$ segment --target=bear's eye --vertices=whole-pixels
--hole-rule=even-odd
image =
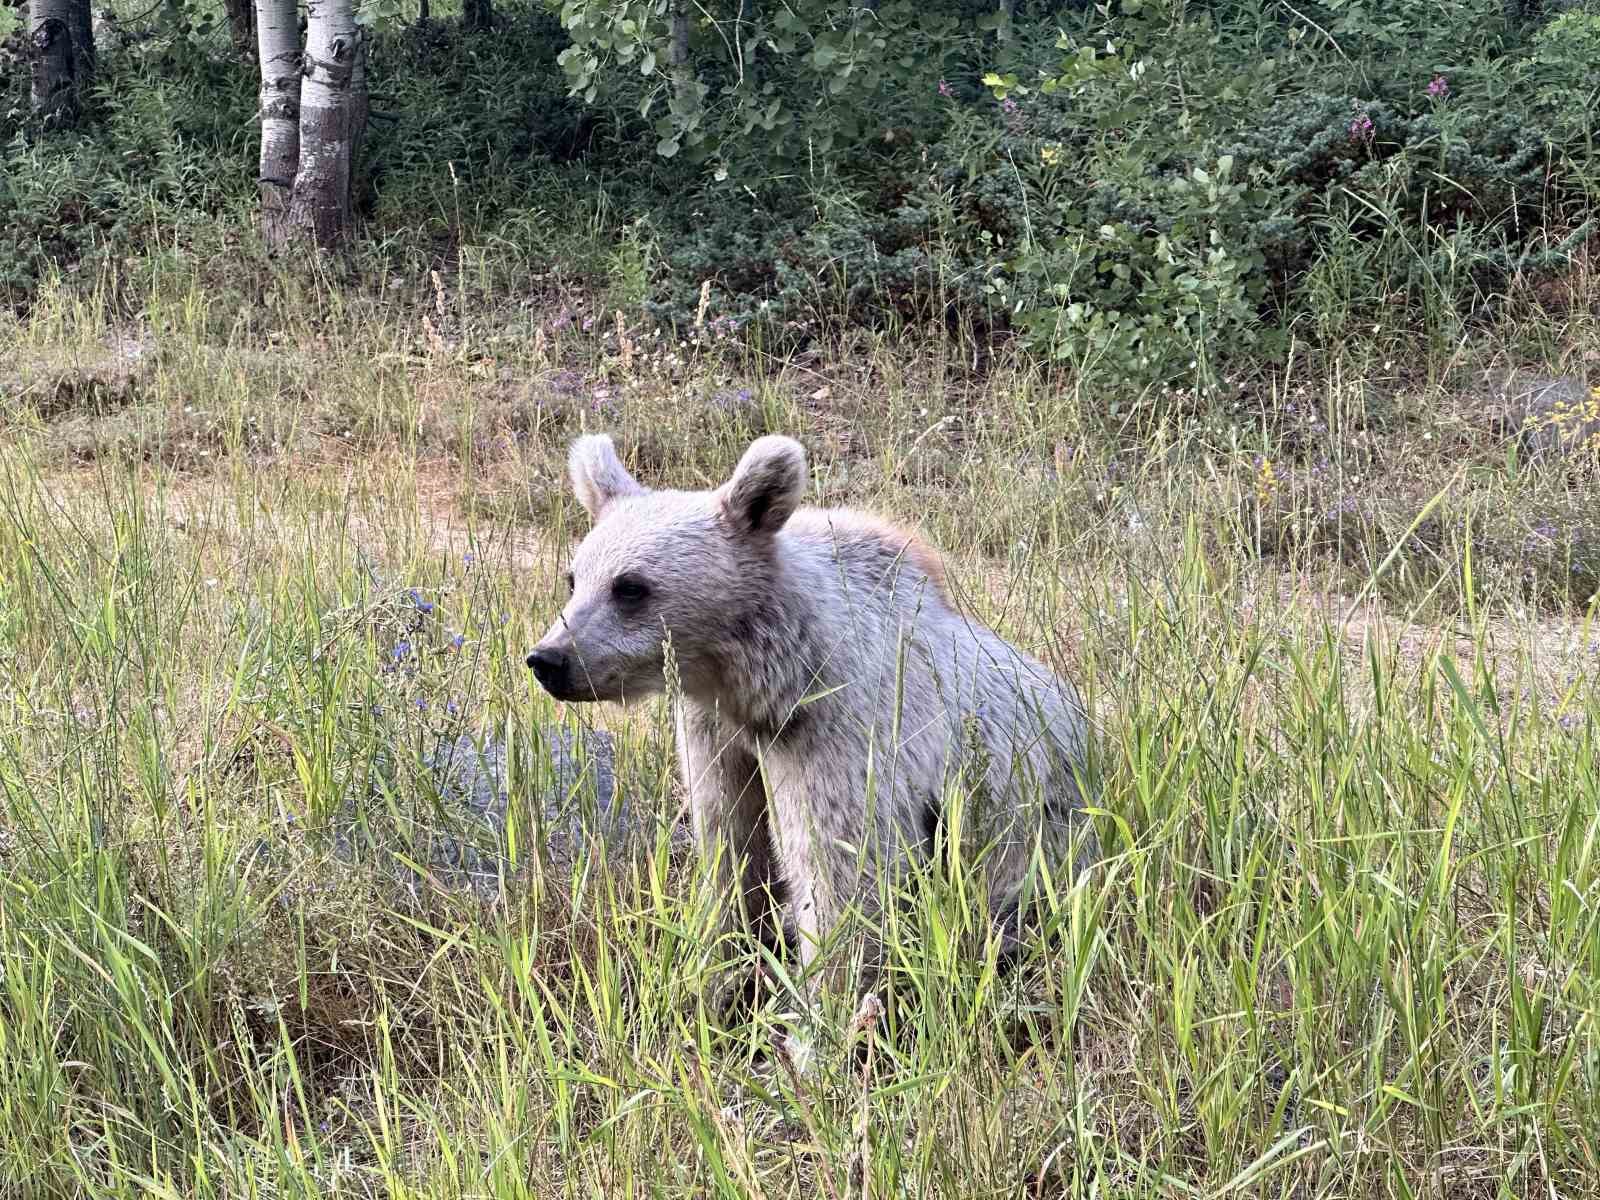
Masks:
[[[570,570],[565,577],[566,582],[570,595],[575,592],[575,576]]]
[[[611,591],[614,600],[621,605],[634,606],[642,603],[651,594],[648,582],[636,575],[626,574],[617,577],[613,582]]]

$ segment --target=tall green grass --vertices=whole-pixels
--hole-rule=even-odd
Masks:
[[[1539,611],[1466,540],[1437,542],[1438,569],[1402,578],[1409,552],[1378,523],[1361,551],[1261,550],[1262,457],[1299,487],[1288,404],[1303,381],[1322,413],[1367,414],[1368,390],[1328,374],[1266,376],[1245,391],[1272,414],[1149,415],[1125,429],[1069,379],[1005,365],[974,375],[968,347],[920,341],[860,346],[832,365],[598,338],[492,346],[460,296],[460,336],[485,355],[432,350],[418,319],[286,327],[274,338],[208,321],[204,290],[176,285],[137,317],[136,363],[104,340],[121,318],[56,299],[5,331],[19,355],[4,384],[0,530],[0,1172],[6,1196],[1509,1196],[1590,1194],[1600,1186],[1600,779],[1592,606]],[[721,477],[751,434],[782,427],[814,448],[817,498],[875,505],[918,523],[950,554],[954,581],[978,614],[1078,678],[1098,717],[1102,864],[1055,895],[1054,934],[1014,976],[1000,978],[957,873],[934,865],[910,879],[914,903],[882,930],[890,965],[884,1022],[856,1021],[859,996],[830,1003],[815,1074],[792,1075],[776,1048],[797,1001],[784,976],[746,1025],[718,1026],[703,1002],[709,982],[756,951],[710,935],[713,895],[666,830],[681,804],[660,707],[558,714],[530,681],[521,659],[555,607],[563,546],[579,532],[558,465],[573,431],[612,427],[650,477],[703,487]],[[661,824],[640,846],[545,863],[493,904],[447,889],[397,890],[382,859],[337,858],[327,833],[351,804],[376,823],[426,822],[408,790],[373,783],[451,720],[531,743],[552,719],[602,722],[618,733],[620,785]],[[1467,494],[1460,447],[1398,389],[1396,424],[1329,467],[1346,487],[1449,522]],[[1541,497],[1593,487],[1575,467],[1494,475],[1496,521]],[[1475,470],[1505,459],[1503,447],[1462,432]],[[581,375],[579,395],[563,398],[554,371]],[[540,861],[532,825],[515,854]]]

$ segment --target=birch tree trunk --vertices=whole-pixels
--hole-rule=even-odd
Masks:
[[[32,0],[29,9],[29,31],[28,52],[31,70],[33,110],[48,122],[69,122],[76,113],[77,99],[74,76],[73,32],[76,21],[73,0]]]
[[[224,5],[229,24],[231,37],[238,51],[241,55],[253,49],[256,44],[256,17],[254,0],[224,0]]]
[[[263,236],[270,246],[281,246],[290,235],[289,209],[300,158],[301,60],[296,0],[254,0],[261,80],[260,105],[261,146],[259,166],[259,182]]]
[[[354,0],[310,0],[304,74],[300,98],[300,158],[290,206],[290,219],[297,232],[309,232],[320,246],[335,245],[351,227],[353,168],[366,118],[365,39],[354,21]]]

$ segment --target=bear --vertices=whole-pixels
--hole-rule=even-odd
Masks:
[[[566,605],[525,659],[543,690],[561,702],[628,702],[667,691],[671,647],[677,761],[688,796],[693,837],[726,900],[722,931],[742,925],[771,945],[793,937],[804,977],[852,904],[874,912],[879,876],[933,850],[955,794],[977,797],[958,814],[962,837],[983,848],[990,906],[1008,959],[1018,949],[1036,854],[1063,883],[1065,866],[1086,871],[1097,850],[1086,818],[1087,717],[1073,686],[958,609],[938,555],[918,536],[868,511],[802,506],[810,477],[800,442],[777,434],[754,439],[723,485],[707,492],[646,488],[625,469],[608,434],[577,437],[567,456],[570,484],[592,523],[571,557]],[[813,999],[843,968],[822,963],[807,990]],[[878,964],[876,944],[863,946],[862,973],[870,982]]]

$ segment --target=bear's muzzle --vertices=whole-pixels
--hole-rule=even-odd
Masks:
[[[568,654],[553,648],[537,647],[529,654],[526,661],[540,684],[553,698],[560,700],[579,699],[574,694],[571,659]]]

